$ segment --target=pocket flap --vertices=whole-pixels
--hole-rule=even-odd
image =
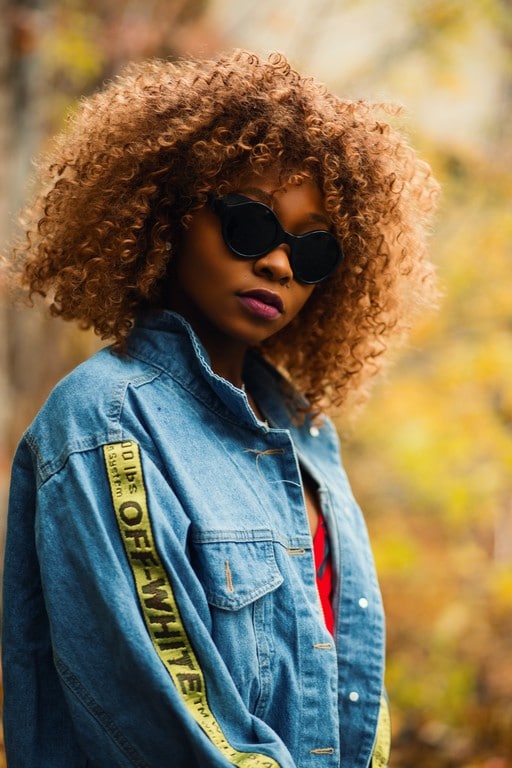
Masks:
[[[236,532],[231,536],[226,532],[195,532],[192,538],[195,570],[203,586],[209,603],[214,606],[229,610],[238,610],[277,588],[284,581],[275,559],[274,544],[272,540],[254,535],[250,540],[246,531]]]

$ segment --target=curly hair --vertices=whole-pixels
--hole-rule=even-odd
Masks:
[[[430,217],[439,190],[428,165],[419,159],[404,136],[378,115],[395,116],[401,110],[397,106],[341,99],[329,93],[323,85],[294,71],[281,53],[264,59],[243,50],[211,60],[194,59],[175,63],[157,60],[131,65],[102,91],[82,101],[39,168],[42,190],[31,209],[24,242],[18,245],[19,282],[30,294],[50,295],[50,313],[90,328],[122,352],[137,314],[147,307],[159,306],[168,263],[181,229],[210,196],[235,189],[241,174],[277,167],[284,181],[312,178],[319,186],[346,259],[334,275],[319,285],[295,320],[260,346],[265,357],[285,371],[313,405],[343,405],[350,393],[364,394],[368,380],[382,367],[382,353],[407,331],[418,308],[436,302],[435,274],[425,250]]]

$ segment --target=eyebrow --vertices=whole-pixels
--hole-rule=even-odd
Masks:
[[[238,191],[242,194],[249,194],[259,201],[264,203],[273,209],[274,200],[271,194],[257,187],[244,187]],[[330,228],[332,225],[328,218],[323,214],[316,212],[311,212],[307,214],[307,218],[309,221],[321,223]]]

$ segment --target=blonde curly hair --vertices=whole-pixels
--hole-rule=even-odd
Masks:
[[[399,107],[337,98],[317,82],[294,71],[283,55],[273,54],[265,60],[243,50],[211,60],[189,60],[176,63],[156,60],[132,65],[102,91],[83,101],[39,168],[42,190],[31,208],[24,241],[16,247],[20,283],[30,294],[50,295],[50,313],[90,328],[122,352],[136,316],[147,307],[160,306],[168,263],[181,229],[210,196],[235,189],[241,174],[279,167],[283,182],[309,177],[318,184],[346,259],[334,275],[318,285],[302,311],[291,324],[262,344],[261,353],[284,370],[312,404],[343,405],[350,393],[365,393],[367,382],[382,366],[382,353],[406,332],[418,308],[436,301],[435,274],[426,252],[429,219],[439,190],[428,165],[419,160],[403,135],[378,116],[398,114]]]

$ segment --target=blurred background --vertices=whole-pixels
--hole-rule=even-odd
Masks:
[[[397,101],[407,106],[407,131],[442,183],[443,194],[431,245],[445,297],[439,312],[424,318],[386,377],[377,383],[371,402],[353,425],[339,424],[346,463],[356,495],[368,518],[387,611],[389,644],[387,681],[392,707],[395,768],[512,768],[512,283],[512,1],[507,0],[117,0],[0,0],[0,243],[5,244],[15,228],[17,212],[25,200],[33,159],[63,122],[76,99],[95,90],[128,61],[153,56],[209,55],[231,47],[284,52],[297,68],[320,79],[341,97]],[[57,379],[99,346],[97,338],[46,317],[41,310],[13,309],[4,293],[0,301],[0,542],[3,538],[9,465],[19,437]]]

